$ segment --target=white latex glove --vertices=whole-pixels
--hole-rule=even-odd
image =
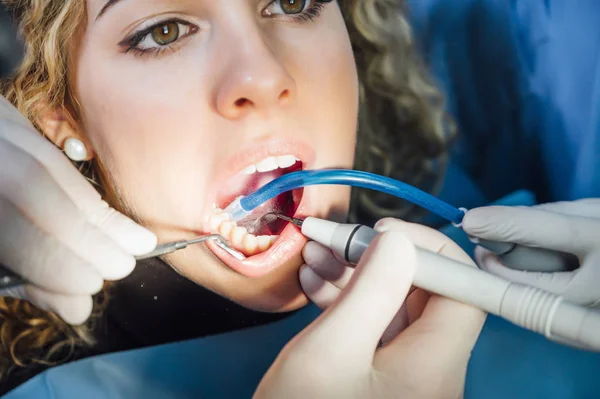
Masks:
[[[462,396],[468,360],[486,316],[478,309],[418,290],[413,291],[407,302],[405,325],[395,329],[395,333],[403,329],[395,338],[390,323],[405,318],[397,314],[410,291],[416,265],[413,241],[429,249],[465,262],[473,262],[450,239],[426,227],[386,219],[375,227],[380,231],[385,231],[372,242],[355,269],[349,268],[334,257],[330,251],[314,243],[306,246],[304,253],[307,261],[314,262],[301,268],[301,283],[309,295],[321,306],[327,308],[319,318],[292,340],[283,350],[265,376],[255,394],[255,398],[429,398],[457,398]],[[388,342],[378,349],[381,337],[387,329]]]
[[[131,273],[135,265],[134,255],[146,254],[155,248],[157,240],[155,235],[109,207],[95,190],[60,151],[40,134],[10,103],[0,96],[0,263],[32,284],[26,286],[3,291],[0,295],[29,300],[38,307],[55,312],[70,324],[79,324],[88,319],[92,309],[92,295],[100,291],[105,280],[122,279]]]
[[[507,267],[495,254],[480,247],[476,247],[476,259],[482,269],[516,282],[527,284],[562,296],[573,303],[589,306],[594,306],[600,303],[600,199],[586,199],[576,201],[551,203],[529,207],[511,207],[493,206],[474,209],[468,212],[463,221],[463,228],[466,233],[477,238],[503,242],[507,242],[559,251],[576,255],[580,262],[580,267],[574,271],[550,273],[521,271]]]

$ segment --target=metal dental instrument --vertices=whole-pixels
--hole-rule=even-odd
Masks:
[[[136,257],[136,260],[141,260],[165,255],[185,248],[191,245],[205,242],[210,240],[215,242],[215,244],[239,260],[245,259],[244,255],[231,247],[228,242],[221,235],[215,234],[212,234],[203,236],[188,240],[184,240],[162,244],[157,246],[151,253]]]
[[[272,216],[291,223],[301,228],[303,225],[304,220],[299,218],[288,217],[288,216],[281,214],[275,213],[271,213],[269,214],[264,215],[267,216]]]
[[[416,248],[417,264],[413,284],[418,287],[430,292],[477,307],[487,312],[501,317],[521,327],[541,334],[554,341],[587,350],[600,351],[600,311],[573,304],[559,296],[534,287],[515,283],[477,268],[420,248]],[[357,264],[370,243],[379,233],[373,229],[364,225],[352,224],[342,224],[311,217],[304,219],[291,218],[284,215],[277,215],[280,219],[288,221],[299,227],[303,235],[329,248],[352,265]]]
[[[213,241],[219,247],[238,260],[243,260],[247,258],[240,252],[231,247],[228,241],[220,235],[216,234],[211,234],[191,239],[167,243],[159,245],[150,253],[140,256],[135,257],[137,261],[166,255],[185,248],[190,245],[202,243],[208,241]],[[5,266],[0,263],[0,291],[28,284],[27,281],[13,272]]]

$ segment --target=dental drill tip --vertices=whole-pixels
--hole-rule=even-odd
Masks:
[[[297,218],[292,218],[292,223],[297,226],[297,227],[302,228],[304,221],[303,219]]]
[[[274,213],[273,215],[280,219],[291,223],[297,226],[298,227],[302,227],[304,221],[302,219],[290,217],[287,216],[279,213]]]

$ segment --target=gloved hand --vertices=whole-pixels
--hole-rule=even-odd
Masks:
[[[121,279],[131,273],[135,265],[134,255],[140,255],[153,251],[158,240],[155,235],[109,207],[95,190],[60,151],[38,133],[35,129],[13,106],[0,96],[0,263],[27,280],[31,285],[3,291],[0,295],[29,300],[38,307],[53,311],[70,324],[79,324],[88,319],[92,309],[92,295],[100,291],[105,280]]]
[[[494,253],[480,247],[476,247],[476,259],[482,269],[516,282],[527,284],[557,294],[574,303],[589,306],[596,306],[600,301],[600,199],[585,199],[577,201],[551,203],[528,207],[511,207],[493,206],[474,209],[468,212],[463,221],[463,229],[467,234],[482,239],[520,244],[532,247],[538,247],[572,254],[578,256],[580,267],[573,271],[551,273],[522,271],[507,267]]]
[[[308,243],[303,253],[308,264],[302,267],[300,276],[303,287],[312,300],[327,310],[320,317],[291,341],[283,350],[263,379],[255,395],[256,398],[369,398],[381,397],[456,398],[462,395],[469,356],[485,320],[484,313],[472,307],[416,289],[410,294],[403,312],[398,313],[410,290],[416,264],[414,244],[465,262],[474,263],[459,247],[439,232],[420,226],[385,218],[375,228],[382,233],[371,244],[355,269],[348,267],[334,257],[331,252],[315,243]],[[377,348],[386,329],[387,341],[383,347]]]

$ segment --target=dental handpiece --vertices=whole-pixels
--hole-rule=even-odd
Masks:
[[[512,282],[474,267],[416,247],[417,263],[413,284],[418,287],[435,294],[477,307],[487,312],[503,318],[523,328],[539,333],[556,342],[587,350],[600,351],[600,312],[570,303],[561,297],[537,288]],[[378,233],[367,226],[352,224],[341,224],[317,218],[310,217],[291,220],[300,228],[303,235],[329,248],[352,265],[356,265],[366,249]]]

